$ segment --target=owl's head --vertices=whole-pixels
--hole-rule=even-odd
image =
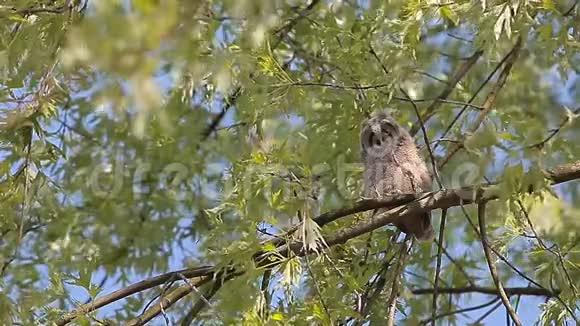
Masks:
[[[390,115],[386,110],[372,112],[371,116],[362,123],[360,138],[363,155],[367,155],[375,157],[384,157],[393,152],[397,145],[401,132],[401,128]]]

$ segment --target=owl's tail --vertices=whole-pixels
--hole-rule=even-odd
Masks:
[[[417,233],[414,233],[414,236],[420,241],[425,241],[425,242],[429,241],[429,242],[433,240],[435,237],[435,233],[433,228],[431,224],[429,224],[426,228]]]
[[[417,240],[426,242],[434,240],[435,233],[430,221],[431,219],[430,213],[425,213],[415,216],[410,216],[405,219],[402,223],[397,223],[396,226],[404,232],[413,235]]]

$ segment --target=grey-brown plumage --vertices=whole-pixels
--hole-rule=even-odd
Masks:
[[[364,196],[368,198],[377,198],[385,195],[401,193],[414,193],[431,191],[432,179],[423,160],[420,156],[413,140],[408,131],[395,122],[391,116],[385,111],[379,111],[374,113],[362,123],[360,136],[362,161],[364,166]],[[418,240],[432,240],[434,233],[430,220],[430,212],[416,216],[410,216],[394,223],[403,232],[414,235]]]

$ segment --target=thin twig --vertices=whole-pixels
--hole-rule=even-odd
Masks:
[[[467,60],[462,64],[449,80],[446,86],[437,98],[425,111],[425,112],[422,116],[423,123],[426,124],[430,118],[431,118],[442,103],[439,99],[446,99],[450,95],[457,85],[463,78],[467,73],[476,63],[483,53],[484,51],[478,50]],[[411,129],[410,133],[414,136],[419,130],[420,126],[419,124],[415,123]]]
[[[437,77],[430,73],[429,72],[417,69],[415,69],[414,72],[432,79],[436,81],[444,84],[448,84],[448,81],[445,80]]]
[[[205,302],[207,305],[211,307],[212,305],[204,295],[199,291],[195,285],[190,282],[189,281],[186,277],[181,274],[178,274],[179,277],[189,286],[191,290],[195,292],[199,295],[201,300]]]
[[[393,261],[397,256],[397,252],[388,259],[385,253],[385,258],[381,267],[378,272],[374,274],[374,277],[367,282],[367,286],[365,287],[365,291],[361,299],[361,301],[357,310],[360,314],[362,318],[358,320],[354,323],[354,326],[362,325],[373,303],[374,298],[376,298],[383,290],[386,283],[386,278],[385,276],[390,266],[392,266]],[[393,241],[388,241],[388,244],[387,253],[395,239],[390,239]],[[371,292],[374,288],[374,290],[371,294]]]
[[[447,127],[441,136],[442,139],[448,134],[455,124],[464,113],[466,110],[473,102],[479,94],[490,81],[497,72],[503,65],[511,56],[513,52],[513,48],[512,51],[508,52],[500,61],[488,75],[486,78],[479,86],[467,102]],[[480,106],[481,109],[484,110],[484,107]],[[434,147],[437,148],[438,144]]]
[[[224,281],[218,279],[213,282],[212,286],[206,293],[202,294],[198,292],[200,294],[200,298],[188,312],[182,321],[181,326],[187,326],[191,325],[195,318],[199,313],[205,306],[211,306],[211,303],[209,301],[217,292],[223,285]],[[193,289],[198,290],[193,287]]]
[[[271,297],[269,290],[269,287],[272,271],[271,269],[265,269],[262,278],[260,289],[264,302],[263,302],[259,315],[263,320],[267,320],[269,313],[269,309]]]
[[[532,287],[505,287],[504,290],[509,296],[516,295],[539,296],[550,298],[555,297],[561,290],[553,291],[544,288]],[[492,287],[470,286],[465,287],[438,288],[438,294],[453,294],[476,293],[495,295],[499,295],[497,288]],[[428,295],[434,293],[434,288],[422,288],[420,289],[412,289],[411,292],[416,295]]]
[[[475,104],[467,102],[455,100],[434,98],[436,99],[430,98],[425,98],[423,99],[414,99],[413,101],[416,103],[426,102],[437,101],[442,103],[460,105],[471,107],[478,110],[482,110],[484,109],[482,106]],[[393,96],[392,99],[405,102],[409,102],[412,101],[405,97]]]
[[[504,67],[498,77],[497,81],[488,94],[483,104],[484,109],[480,111],[475,120],[467,132],[471,134],[476,132],[479,127],[483,122],[495,103],[498,94],[505,84],[510,74],[511,70],[517,59],[522,45],[522,39],[520,35],[516,41],[514,46],[507,57]],[[451,144],[450,148],[448,149],[447,154],[441,161],[439,165],[440,168],[444,166],[459,150],[463,146],[456,144]],[[445,135],[441,136],[445,138]]]
[[[284,35],[288,33],[299,21],[307,16],[315,7],[321,0],[312,0],[308,6],[298,12],[298,14],[283,26],[276,30],[275,34],[279,36],[278,37],[272,48],[277,48],[280,43],[284,38]]]
[[[451,33],[447,33],[448,36],[455,39],[468,43],[473,43],[473,41],[463,37],[461,37]]]
[[[501,260],[517,274],[521,277],[529,282],[534,285],[545,291],[553,294],[552,296],[556,298],[565,308],[576,322],[576,323],[580,325],[580,322],[573,311],[559,295],[560,291],[551,291],[547,289],[543,286],[529,277],[512,264],[510,261],[497,250],[492,246],[488,244],[492,252]],[[465,217],[471,226],[478,237],[480,237],[480,233],[475,225],[471,220],[468,214],[463,205],[460,205]]]
[[[521,300],[522,295],[520,294],[519,293],[516,297],[516,302],[515,307],[514,309],[517,314],[518,310]]]
[[[434,282],[433,289],[434,287],[432,306],[432,325],[435,326],[436,315],[437,311],[437,303],[438,289],[439,277],[441,266],[442,249],[444,248],[444,234],[446,218],[447,214],[447,210],[442,210],[440,226],[439,230],[438,243],[437,257],[436,266],[434,277]]]
[[[439,314],[438,315],[434,314],[431,318],[420,322],[420,325],[425,325],[429,323],[429,322],[433,325],[435,324],[436,320],[441,319],[441,318],[453,315],[467,312],[481,309],[491,305],[498,301],[499,300],[497,297],[487,302],[480,305],[475,306],[456,310]]]
[[[333,325],[333,323],[331,315],[327,305],[322,294],[319,283],[316,279],[310,265],[309,255],[305,255],[306,262],[306,266],[311,279],[312,279],[314,286],[314,288],[321,304],[322,304],[325,313],[328,320],[331,325]]]
[[[548,136],[546,138],[539,142],[525,147],[528,148],[539,148],[539,149],[543,148],[545,144],[549,142],[552,139],[569,123],[572,118],[569,114],[567,114],[558,127],[552,130]],[[574,116],[580,114],[580,107],[571,112]]]
[[[521,326],[522,324],[510,303],[509,299],[503,287],[502,283],[499,278],[497,270],[493,261],[487,238],[485,219],[486,207],[486,203],[480,203],[478,206],[478,216],[481,240],[484,251],[484,253],[490,272],[492,278],[498,290],[500,298],[511,318],[517,326]]]
[[[466,272],[462,265],[457,262],[450,254],[446,249],[445,247],[440,245],[438,239],[433,239],[433,241],[438,247],[438,251],[439,249],[443,252],[442,253],[463,275],[468,285],[473,286],[475,285],[473,281],[471,276]],[[442,211],[446,211],[445,209]]]
[[[527,211],[524,206],[522,202],[518,198],[517,202],[535,238],[540,246],[545,250],[556,256],[560,265],[562,269],[574,296],[578,297],[577,289],[575,283],[570,275],[568,270],[565,265],[564,258],[559,250],[557,245],[552,246],[556,248],[555,250],[547,246],[541,238],[535,229]]]
[[[396,305],[399,292],[399,278],[401,277],[408,251],[407,244],[410,240],[411,244],[409,247],[409,251],[411,249],[414,242],[411,236],[407,234],[405,238],[401,244],[401,248],[399,256],[399,260],[394,271],[393,280],[391,288],[391,292],[389,298],[387,302],[387,317],[386,326],[393,326],[395,317],[396,309]]]
[[[46,13],[51,13],[60,14],[65,12],[68,8],[68,6],[64,5],[56,7],[50,8],[52,7],[35,7],[27,8],[23,9],[11,8],[13,14],[17,14],[23,16],[27,16],[35,14]]]
[[[500,90],[502,89],[505,84],[513,66],[517,60],[519,52],[521,48],[522,38],[518,36],[518,38],[507,59],[506,59],[504,67],[499,76],[497,81],[488,94],[483,104],[484,110],[480,111],[474,122],[468,130],[468,133],[473,134],[480,126],[483,122],[495,103]],[[439,165],[440,168],[444,166],[459,150],[463,146],[456,144],[451,144],[447,154],[441,161]]]
[[[380,65],[385,75],[387,76],[389,75],[389,71],[388,70],[385,66],[382,61],[378,56],[371,44],[369,44],[369,51]]]
[[[342,85],[330,83],[306,82],[293,82],[291,83],[286,83],[271,85],[267,86],[274,87],[287,87],[291,86],[302,87],[326,87],[339,89],[358,90],[363,90],[376,89],[389,87],[393,85],[389,83],[385,83],[374,85]]]
[[[242,87],[238,86],[232,93],[232,94],[225,99],[225,103],[220,112],[210,123],[206,129],[202,134],[202,140],[206,140],[217,128],[227,113],[235,103],[243,91]],[[272,51],[277,48],[284,38],[287,33],[297,24],[299,20],[307,16],[310,11],[321,1],[319,0],[312,0],[310,4],[298,13],[299,14],[275,32],[278,37],[271,48]]]
[[[420,114],[418,108],[414,102],[401,86],[399,87],[400,91],[410,100],[416,114],[420,127],[422,131],[424,141],[426,145],[430,158],[430,160],[435,178],[437,182],[440,189],[445,189],[440,179],[435,160],[430,144],[426,129]]]
[[[235,102],[241,94],[242,88],[239,86],[235,88],[235,89],[230,96],[227,97],[221,111],[214,118],[208,126],[202,133],[202,140],[206,140],[212,133],[216,131],[216,130],[228,111],[233,106]]]
[[[562,14],[564,15],[562,16],[566,17],[570,15],[571,15],[571,14],[576,7],[580,2],[580,0],[576,0],[572,6]]]
[[[501,299],[498,303],[485,313],[476,320],[473,324],[473,325],[477,325],[479,324],[492,313],[499,308],[502,304]]]

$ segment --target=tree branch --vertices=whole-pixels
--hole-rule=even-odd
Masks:
[[[35,14],[46,13],[53,13],[57,14],[64,13],[68,8],[68,6],[64,5],[60,6],[54,7],[33,7],[21,9],[14,8],[10,8],[10,10],[14,13],[12,14],[17,14],[22,16],[26,16]]]
[[[407,234],[404,240],[401,244],[401,248],[399,256],[399,261],[397,262],[393,277],[392,285],[391,290],[387,304],[387,317],[386,326],[393,326],[395,317],[397,300],[399,293],[399,280],[401,276],[404,269],[405,261],[408,255],[408,250],[411,250],[413,243],[412,237],[408,234]],[[410,246],[406,245],[409,241],[411,242]]]
[[[493,304],[499,300],[496,298],[492,299],[492,300],[480,305],[475,306],[457,310],[451,311],[436,315],[434,313],[433,316],[429,319],[425,320],[420,323],[420,325],[427,325],[430,321],[433,326],[437,320],[447,316],[463,313],[480,309],[484,308]]]
[[[513,52],[514,46],[511,51],[506,54],[495,67],[488,75],[487,77],[480,85],[472,95],[466,104],[464,104],[461,110],[456,115],[449,125],[445,130],[441,136],[441,138],[445,138],[445,137],[451,130],[455,124],[477,97],[479,94],[490,81],[497,72],[511,56]],[[485,108],[480,106],[481,110],[485,110]],[[439,144],[435,146],[436,149]]]
[[[409,99],[414,109],[416,115],[418,119],[418,121],[423,138],[428,151],[429,156],[431,165],[433,170],[433,174],[437,182],[440,189],[444,189],[445,188],[442,183],[438,172],[436,163],[431,147],[430,143],[425,126],[420,114],[417,106],[407,93],[402,87],[399,87],[400,90],[407,99]]]
[[[210,123],[206,129],[202,134],[202,140],[206,140],[216,129],[219,125],[225,116],[225,115],[234,104],[242,92],[243,90],[241,86],[238,86],[231,95],[227,98],[225,103],[221,111]],[[272,50],[276,49],[284,38],[287,33],[297,24],[299,20],[307,16],[310,11],[321,1],[319,0],[313,0],[310,4],[298,13],[298,15],[291,20],[282,27],[274,33],[278,36],[276,41],[271,48]]]
[[[459,206],[471,203],[493,200],[496,196],[487,194],[482,188],[476,186],[445,190],[423,194],[406,194],[390,196],[380,199],[364,199],[342,208],[319,215],[315,220],[321,226],[342,217],[378,208],[391,208],[391,210],[374,219],[364,220],[350,227],[345,228],[331,236],[327,237],[326,243],[330,246],[345,242],[350,239],[393,222],[397,218],[403,218],[409,215],[436,209],[441,209]],[[180,279],[180,274],[189,279],[198,277],[200,282],[206,276],[213,276],[217,271],[211,265],[197,268],[190,268],[164,274],[141,281],[115,291],[77,308],[68,313],[64,314],[56,324],[60,326],[68,323],[78,316],[95,310],[116,301],[164,283],[171,279],[175,280]],[[546,176],[551,179],[553,184],[558,184],[573,180],[580,179],[580,161],[559,165],[546,172]],[[275,258],[276,252],[289,254],[289,249],[301,255],[307,254],[302,251],[303,245],[296,241],[289,246],[282,245],[275,253],[261,252],[254,254],[259,266],[278,264],[267,260],[270,256]],[[240,275],[244,272],[230,268],[228,274]],[[446,289],[439,289],[439,293],[446,293]]]
[[[552,291],[545,289],[533,287],[505,287],[504,290],[508,296],[519,295],[541,296],[548,297],[553,297],[559,294],[561,290],[556,290]],[[476,293],[495,295],[499,295],[497,288],[474,286],[469,286],[465,287],[441,288],[436,289],[439,294],[453,294]],[[411,292],[416,295],[424,295],[431,294],[436,290],[433,288],[422,288],[411,290]]]
[[[212,133],[216,131],[217,128],[229,110],[234,104],[240,95],[242,90],[239,85],[232,93],[231,95],[227,97],[221,111],[214,118],[202,134],[202,140],[206,140]]]
[[[441,219],[437,244],[438,245],[437,252],[436,269],[435,269],[433,286],[434,288],[432,306],[432,325],[435,326],[436,315],[437,311],[437,303],[438,291],[439,277],[441,266],[441,261],[442,253],[444,246],[444,234],[446,218],[447,214],[447,210],[442,210]]]
[[[478,206],[478,218],[480,231],[480,235],[482,244],[484,251],[485,256],[490,272],[492,278],[499,294],[500,298],[512,320],[513,320],[516,326],[521,326],[522,324],[514,310],[504,289],[501,281],[499,278],[497,270],[493,261],[493,258],[489,247],[489,243],[487,239],[486,227],[485,222],[485,210],[486,204],[481,202]]]
[[[300,82],[298,81],[296,82],[279,84],[273,85],[268,85],[275,87],[286,87],[290,86],[303,87],[326,87],[339,89],[358,90],[363,90],[376,89],[393,86],[389,83],[385,83],[374,85],[342,85],[330,83],[305,82]]]
[[[107,295],[98,298],[88,303],[78,307],[70,312],[62,316],[60,320],[55,323],[59,326],[67,324],[76,317],[82,314],[91,312],[104,306],[132,295],[165,283],[170,281],[179,279],[179,273],[190,279],[198,278],[191,283],[200,284],[205,280],[205,277],[213,273],[213,267],[209,266],[196,268],[186,269],[178,271],[164,274],[141,281],[115,291]]]
[[[463,63],[448,82],[447,87],[442,91],[438,97],[426,110],[422,117],[422,121],[425,125],[428,120],[432,117],[441,104],[440,99],[445,99],[449,96],[456,86],[466,74],[475,64],[484,52],[482,50],[478,50]],[[419,123],[415,123],[411,129],[409,133],[413,136],[419,131],[420,127]]]
[[[126,323],[127,326],[131,326],[144,325],[163,311],[188,294],[192,291],[190,284],[183,284],[178,287],[172,291],[168,294],[160,298],[158,303],[145,311],[145,312],[136,318],[131,320]],[[211,279],[207,277],[198,279],[193,286],[199,286],[209,281]]]
[[[280,42],[284,39],[284,35],[288,33],[299,21],[307,16],[315,7],[321,0],[312,0],[309,5],[304,8],[305,9],[300,10],[296,16],[285,24],[285,25],[278,29],[275,33],[278,37],[272,48],[277,48]]]
[[[480,111],[476,119],[468,131],[468,133],[474,133],[481,125],[495,103],[499,92],[503,87],[519,54],[519,50],[521,49],[522,38],[519,36],[508,57],[505,62],[505,65],[498,78],[497,82],[493,87],[487,96],[482,106],[484,109]],[[439,167],[443,167],[462,147],[460,144],[452,143],[446,156],[441,161]]]
[[[357,306],[357,310],[360,314],[360,318],[354,322],[353,326],[359,326],[365,323],[365,319],[375,300],[382,292],[386,284],[386,274],[397,254],[398,253],[393,254],[390,258],[387,258],[387,254],[385,252],[385,257],[382,265],[378,272],[374,274],[372,278],[368,280],[364,293],[360,298]],[[388,253],[391,246],[395,241],[397,236],[401,233],[396,233],[388,243],[388,247],[386,251]]]
[[[546,138],[539,142],[528,146],[525,148],[535,148],[542,149],[546,143],[547,143],[557,135],[570,121],[573,117],[571,115],[567,114],[565,118],[563,119],[558,127],[552,130]],[[573,111],[570,113],[574,115],[580,114],[580,106]]]
[[[195,318],[204,307],[209,304],[209,300],[215,295],[225,282],[221,282],[220,280],[215,280],[211,288],[207,290],[207,292],[201,295],[201,297],[188,312],[181,324],[183,326],[187,326],[191,325]]]

